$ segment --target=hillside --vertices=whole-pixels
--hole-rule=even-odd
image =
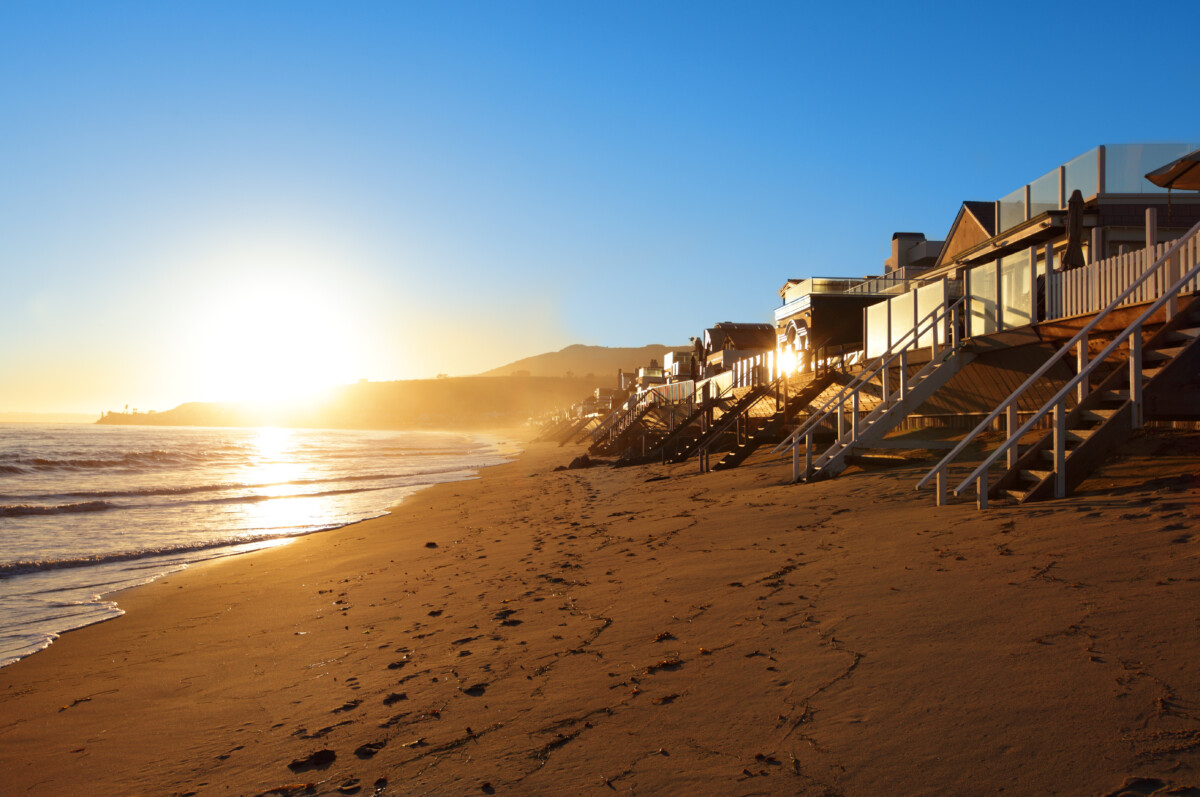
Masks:
[[[260,426],[267,425],[312,428],[378,429],[419,428],[493,428],[521,424],[529,418],[573,404],[612,380],[582,377],[473,377],[385,382],[365,382],[341,387],[322,402],[282,404],[244,403],[190,403],[158,413],[108,413],[97,423],[168,426]]]
[[[522,372],[535,377],[562,377],[570,374],[581,376],[590,374],[601,380],[603,386],[616,386],[617,370],[633,371],[648,364],[652,358],[661,364],[667,351],[691,349],[687,343],[676,346],[654,344],[636,348],[615,348],[575,344],[558,351],[528,357],[488,371],[478,375],[486,377],[509,376]]]

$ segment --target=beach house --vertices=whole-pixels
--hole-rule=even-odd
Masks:
[[[1004,429],[1006,440],[979,464],[973,462],[952,492],[976,491],[981,506],[1002,494],[1021,500],[1065,494],[1105,456],[1146,422],[1200,419],[1200,394],[1195,383],[1200,349],[1194,346],[1200,320],[1193,317],[1200,201],[1195,195],[1169,193],[1144,175],[1196,148],[1195,142],[1168,144],[1126,144],[1095,147],[992,202],[963,202],[932,265],[898,292],[863,309],[864,366],[837,399],[815,413],[776,450],[791,452],[797,480],[835,476],[852,456],[882,444],[889,431],[912,425],[952,425],[972,429],[920,483],[935,486],[939,503],[947,501],[949,472],[962,470],[964,452],[982,430]],[[812,432],[822,424],[836,426],[836,443],[814,453]]]

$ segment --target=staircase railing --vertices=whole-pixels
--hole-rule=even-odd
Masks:
[[[970,443],[1002,413],[1006,413],[1007,436],[1003,443],[952,491],[958,497],[973,481],[977,486],[979,509],[987,508],[988,498],[988,469],[1007,452],[1009,467],[1014,467],[1019,455],[1018,443],[1021,437],[1053,410],[1054,414],[1055,497],[1065,496],[1065,440],[1066,398],[1074,391],[1080,400],[1089,393],[1091,372],[1128,339],[1130,348],[1129,368],[1130,398],[1134,405],[1133,420],[1134,428],[1142,427],[1141,386],[1141,359],[1142,327],[1157,311],[1165,307],[1168,320],[1176,314],[1179,293],[1200,273],[1200,258],[1181,276],[1171,281],[1182,266],[1181,249],[1200,234],[1200,222],[1179,239],[1157,260],[1115,298],[989,414],[930,471],[916,484],[918,490],[936,478],[937,506],[947,502],[947,468]],[[1111,313],[1125,302],[1145,281],[1155,278],[1160,269],[1164,269],[1164,282],[1171,282],[1158,298],[1132,322],[1127,325],[1097,356],[1088,361],[1087,344],[1089,333]],[[1023,424],[1017,425],[1017,402],[1023,394],[1074,349],[1077,357],[1077,374]]]
[[[771,388],[762,392],[737,412],[731,412],[717,421],[707,434],[711,435],[711,439],[700,446],[698,453],[700,471],[704,473],[710,471],[710,449],[715,444],[719,437],[737,424],[744,418],[748,419],[750,410],[766,399],[777,397],[784,377],[779,377],[766,385],[760,385],[751,389]]]
[[[847,400],[851,401],[853,424],[857,425],[859,395],[862,389],[878,376],[883,375],[882,394],[884,403],[889,401],[888,369],[898,360],[901,398],[907,394],[907,358],[910,348],[925,335],[938,329],[941,324],[949,327],[948,332],[943,339],[951,350],[957,350],[960,344],[958,316],[965,299],[960,298],[949,305],[941,304],[928,313],[891,345],[885,353],[872,361],[833,397],[828,400],[795,431],[773,449],[771,453],[780,453],[790,450],[798,456],[797,448],[803,439],[811,457],[811,433],[834,412],[838,413],[838,438],[844,434],[844,413],[842,409]],[[934,358],[938,352],[938,335],[933,334]]]

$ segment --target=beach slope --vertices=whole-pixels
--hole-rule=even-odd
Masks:
[[[271,550],[201,566],[118,596],[126,616],[66,635],[51,648],[0,671],[0,767],[4,794],[569,794],[595,792],[738,794],[1181,794],[1200,787],[1200,445],[1187,435],[1141,438],[1130,455],[1103,468],[1072,499],[980,512],[966,503],[935,510],[930,495],[911,490],[922,471],[916,464],[861,471],[815,485],[786,486],[790,465],[760,454],[735,471],[701,476],[693,465],[553,471],[580,451],[533,443],[519,461],[485,470],[480,480],[424,490],[388,516]]]

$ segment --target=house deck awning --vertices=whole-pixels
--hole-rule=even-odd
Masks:
[[[1047,211],[980,244],[955,256],[953,261],[959,265],[973,265],[993,260],[1000,257],[1028,249],[1059,238],[1066,235],[1066,221],[1067,213],[1064,209]],[[1094,227],[1099,219],[1095,213],[1083,215],[1084,228]]]

